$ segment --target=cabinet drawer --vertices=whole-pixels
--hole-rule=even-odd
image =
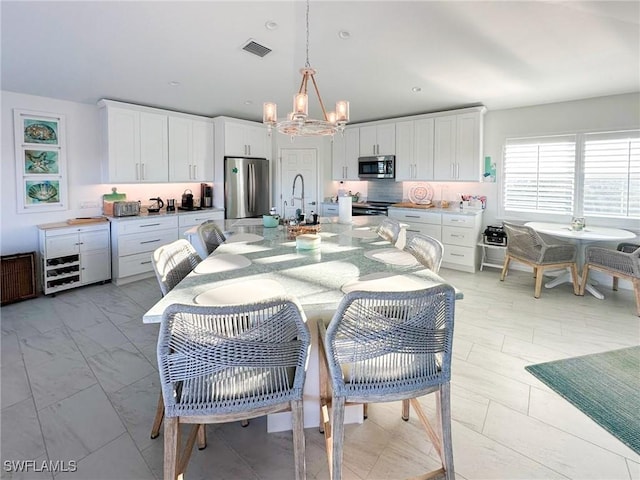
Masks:
[[[170,229],[168,230],[163,230],[139,233],[119,237],[118,242],[118,255],[121,257],[132,255],[144,252],[151,252],[161,246],[172,242],[178,239],[178,234],[177,229]]]
[[[84,232],[79,234],[80,242],[80,247],[81,251],[104,250],[108,252],[110,239],[108,231],[96,231],[94,232]]]
[[[474,229],[446,226],[442,226],[442,243],[447,244],[471,247],[476,245],[477,241]]]
[[[444,246],[443,263],[450,263],[474,267],[475,259],[475,247],[465,247],[448,244]]]
[[[120,257],[118,260],[118,277],[120,278],[154,271],[153,270],[152,259],[152,252],[145,252],[134,255],[130,255],[126,257]]]
[[[224,220],[224,211],[218,211],[216,212],[204,212],[195,214],[181,215],[178,217],[179,225],[180,229],[199,225],[206,221],[211,220]]]
[[[323,205],[322,208],[322,215],[325,216],[338,216],[339,214],[339,208],[337,204],[335,205]]]
[[[178,227],[178,221],[177,217],[158,217],[154,218],[149,218],[144,220],[124,221],[119,222],[117,229],[119,235],[125,235],[166,229]]]
[[[467,228],[473,228],[475,225],[476,216],[466,215],[458,215],[444,214],[442,217],[442,225],[445,226],[449,225],[450,226],[460,227]]]
[[[79,252],[79,238],[78,234],[68,234],[64,235],[47,236],[46,241],[46,254],[48,258],[56,257],[75,254]]]
[[[411,233],[417,233],[429,236],[441,241],[442,241],[441,234],[441,225],[420,224],[416,224],[406,228],[407,233],[407,237],[409,237]]]
[[[410,224],[417,223],[439,225],[442,223],[442,214],[426,212],[418,210],[414,211],[400,210],[389,209],[389,217],[394,218],[400,221]]]

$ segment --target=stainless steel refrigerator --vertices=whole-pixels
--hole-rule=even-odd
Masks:
[[[225,157],[224,164],[225,218],[233,219],[237,218],[258,217],[269,213],[270,204],[269,189],[269,161],[261,158],[247,158]]]

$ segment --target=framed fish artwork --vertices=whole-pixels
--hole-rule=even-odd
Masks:
[[[17,207],[19,213],[28,213],[68,209],[67,196],[66,161],[65,116],[56,114],[14,109],[14,130],[16,165]]]

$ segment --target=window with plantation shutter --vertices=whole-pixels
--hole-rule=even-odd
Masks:
[[[583,188],[584,192],[583,201],[583,215],[640,218],[640,131],[630,131],[602,134],[585,134],[583,151],[584,173]]]
[[[505,148],[503,183],[503,203],[505,211],[570,214],[574,211],[575,179],[575,157],[576,143],[575,136],[564,136],[560,137],[549,137],[518,139],[508,139]]]

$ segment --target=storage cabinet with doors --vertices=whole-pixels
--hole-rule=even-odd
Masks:
[[[116,284],[119,285],[143,278],[153,276],[152,253],[157,247],[173,242],[179,238],[178,215],[173,215],[141,217],[124,217],[113,221],[111,230],[112,244],[112,262],[113,278]]]
[[[434,132],[434,179],[445,181],[479,181],[481,173],[482,141],[482,132],[484,108],[479,108],[473,111],[452,115],[446,115],[435,117]]]
[[[442,214],[420,209],[411,209],[390,207],[388,210],[388,216],[397,220],[406,225],[405,230],[409,233],[413,232],[423,234],[441,240],[441,236]]]
[[[358,180],[359,135],[359,128],[348,128],[341,134],[335,134],[333,138],[332,151],[332,164],[333,180]]]
[[[105,100],[99,102],[104,133],[103,148],[103,179],[105,183],[120,182],[151,183],[168,182],[168,116],[160,110],[150,109],[143,107]]]
[[[324,202],[322,203],[321,204],[321,212],[320,214],[322,217],[339,216],[339,207],[338,203],[332,203]]]
[[[395,133],[396,123],[386,123],[388,124],[370,125],[361,126],[359,136],[359,147],[360,156],[383,155],[394,155],[396,152],[396,137]]]
[[[224,156],[246,157],[265,158],[269,158],[269,142],[266,128],[262,125],[254,122],[250,122],[240,121],[223,117],[217,117],[215,120],[217,129],[219,124],[222,132],[223,130],[224,148]]]
[[[40,270],[42,288],[45,295],[88,284],[109,280],[111,276],[110,231],[110,223],[91,224],[79,226],[71,226],[65,223],[53,223],[38,226],[39,230]]]
[[[170,115],[168,120],[169,136],[169,181],[181,182],[198,181],[207,181],[207,169],[214,159],[214,136],[213,123],[210,121],[194,119],[189,117]]]
[[[408,181],[425,180],[429,180],[433,179],[434,128],[434,118],[424,118],[420,120],[400,122],[396,123],[396,180]]]

